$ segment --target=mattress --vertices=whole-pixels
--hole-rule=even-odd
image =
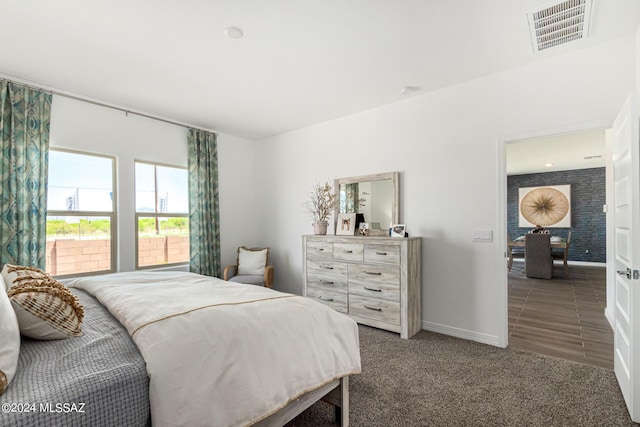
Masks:
[[[71,289],[84,306],[83,336],[53,341],[40,341],[22,337],[19,361],[16,375],[4,394],[0,396],[0,427],[20,426],[141,426],[150,425],[149,384],[145,363],[138,349],[123,326],[92,296],[79,289]]]

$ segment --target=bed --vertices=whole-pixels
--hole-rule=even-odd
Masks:
[[[342,425],[348,425],[348,378],[361,370],[357,325],[349,318],[306,298],[251,285],[230,283],[214,278],[183,272],[131,272],[75,279],[67,284],[86,309],[82,336],[65,340],[39,341],[22,338],[17,374],[0,399],[2,403],[34,403],[40,406],[26,413],[0,411],[0,426],[51,425],[151,425],[155,426],[204,425],[283,425],[319,399],[324,399],[335,405]]]

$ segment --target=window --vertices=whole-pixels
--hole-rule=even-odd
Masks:
[[[144,268],[189,262],[188,176],[186,168],[180,168],[136,161],[135,168],[137,253],[136,268]]]
[[[115,271],[115,223],[115,159],[111,157],[54,149],[50,149],[48,170],[46,271],[55,276],[68,276],[100,272],[106,273]]]

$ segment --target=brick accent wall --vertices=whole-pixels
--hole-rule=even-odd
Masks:
[[[58,239],[47,242],[46,257],[47,271],[53,275],[65,275],[108,270],[111,265],[111,248],[109,239],[92,239],[88,240],[66,239]],[[140,254],[140,266],[185,262],[189,262],[189,238],[178,236],[159,236],[159,237],[140,238],[139,248]]]
[[[524,187],[545,186],[571,184],[571,228],[551,228],[551,234],[566,237],[569,230],[573,231],[568,260],[606,263],[606,215],[603,211],[603,206],[606,202],[606,181],[605,168],[592,168],[567,171],[507,176],[507,227],[508,235],[513,239],[528,232],[531,228],[519,228],[518,223],[518,189]]]

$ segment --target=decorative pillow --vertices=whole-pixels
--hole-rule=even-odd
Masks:
[[[5,283],[5,287],[7,291],[11,287],[19,282],[18,278],[20,277],[38,279],[43,279],[50,278],[50,275],[35,267],[28,267],[9,264],[5,264],[0,272],[0,274],[3,278]]]
[[[2,395],[14,376],[17,368],[20,344],[20,334],[17,319],[8,296],[3,290],[5,286],[4,281],[0,275],[0,281],[2,288],[0,288],[0,395]]]
[[[263,275],[268,262],[268,248],[260,249],[250,249],[243,246],[238,248],[238,275]]]
[[[85,311],[75,295],[61,283],[53,279],[47,274],[37,268],[10,265],[6,265],[2,272],[4,278],[10,277],[14,280],[8,284],[8,294],[17,318],[21,334],[35,339],[47,340],[67,338],[82,335],[81,325]]]

